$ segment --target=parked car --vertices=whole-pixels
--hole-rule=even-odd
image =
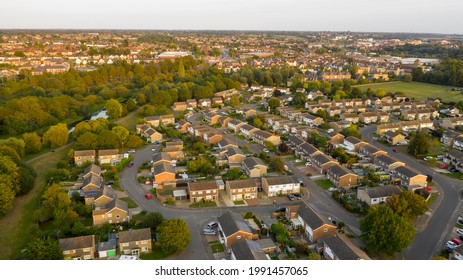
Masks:
[[[447,169],[448,167],[448,165],[442,164],[444,165],[440,165],[439,168],[442,169]]]
[[[279,212],[285,212],[286,211],[286,207],[285,206],[281,206],[279,207],[274,211]]]
[[[212,229],[218,226],[218,223],[216,222],[210,222],[206,227],[206,228],[211,229]]]
[[[132,149],[127,152],[129,153],[135,153],[136,152],[135,149]]]
[[[329,190],[327,191],[332,192],[336,190],[336,188],[332,187],[331,187],[327,189]]]
[[[161,143],[159,141],[155,141],[154,144],[157,145]]]
[[[452,167],[448,169],[449,172],[454,173],[458,172],[458,170],[454,167]]]
[[[463,219],[458,219],[458,223],[462,225],[463,225]]]
[[[453,251],[456,247],[454,243],[450,241],[448,241],[445,246],[445,248],[449,249],[449,250]]]
[[[269,150],[266,148],[265,148],[262,150],[266,153],[269,153]]]
[[[311,162],[307,162],[306,161],[305,166],[311,166],[313,164]]]
[[[393,152],[397,153],[397,150],[396,149],[392,149]]]
[[[249,138],[248,140],[247,138],[247,141],[252,142],[253,140],[253,138]]]
[[[463,235],[461,235],[460,234],[459,239],[463,241]]]
[[[302,194],[298,193],[296,193],[292,195],[297,199],[300,200],[302,196]]]
[[[128,165],[129,168],[133,167],[134,163],[135,162],[130,162]]]
[[[432,191],[432,187],[425,187],[424,190],[430,192]]]
[[[287,194],[287,198],[291,201],[295,200],[295,197],[293,195],[289,194],[288,196]]]
[[[297,159],[296,158],[295,163],[299,163],[303,161],[299,159]]]
[[[145,197],[147,200],[151,200],[153,198],[152,194],[148,193],[146,195],[145,193]]]
[[[145,182],[145,185],[151,185],[154,183],[148,180]]]
[[[433,176],[431,175],[426,175],[427,177],[427,181],[430,182],[433,180]]]
[[[113,185],[114,183],[114,181],[112,180],[110,181],[109,181],[105,184],[108,185]]]
[[[206,235],[214,235],[216,234],[215,230],[209,229],[207,229],[207,228],[203,230],[203,234]]]
[[[462,234],[463,236],[463,229],[461,228],[459,228],[455,231],[459,234]]]
[[[460,240],[456,238],[452,238],[451,242],[452,241],[456,246],[459,246],[461,244]]]
[[[252,157],[252,154],[248,153],[249,154],[245,154],[246,157]]]

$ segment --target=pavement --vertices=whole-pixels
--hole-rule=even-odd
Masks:
[[[360,131],[363,139],[367,141],[374,146],[388,152],[390,156],[404,163],[408,166],[425,175],[433,175],[433,181],[440,187],[441,201],[436,209],[434,209],[425,229],[417,233],[411,246],[404,250],[403,255],[405,259],[418,260],[426,260],[430,259],[434,256],[439,254],[451,232],[456,221],[459,208],[461,204],[461,195],[460,193],[463,189],[463,182],[452,179],[438,173],[417,161],[416,159],[407,154],[393,152],[391,147],[386,146],[372,139],[372,134],[376,132],[376,126],[370,126],[364,128]]]

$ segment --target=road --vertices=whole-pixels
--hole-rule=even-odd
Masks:
[[[120,183],[122,189],[144,210],[148,212],[161,212],[166,219],[180,218],[185,220],[188,225],[191,235],[191,239],[187,248],[180,253],[171,257],[172,259],[185,260],[193,259],[198,260],[214,259],[212,253],[206,249],[208,245],[205,239],[202,235],[202,230],[207,223],[221,215],[227,210],[226,208],[191,209],[181,209],[164,206],[156,199],[148,200],[144,197],[145,191],[143,187],[138,183],[137,179],[138,167],[144,163],[151,160],[153,152],[150,150],[154,147],[159,147],[151,145],[133,154],[133,158],[134,166],[130,168],[125,168],[120,175]],[[265,206],[239,207],[235,207],[228,209],[230,210],[237,213],[251,211],[261,217],[266,217],[270,216],[274,209],[274,205],[263,205]],[[296,204],[299,202],[287,203],[290,204]]]
[[[441,188],[442,201],[440,205],[433,214],[425,230],[416,234],[412,245],[403,252],[405,259],[418,260],[426,260],[438,254],[442,248],[450,231],[455,223],[458,209],[461,202],[459,192],[463,189],[463,185],[461,181],[454,180],[439,174],[434,174],[433,179]],[[406,154],[393,152],[391,147],[386,146],[372,139],[372,135],[376,130],[375,125],[361,130],[362,138],[376,147],[388,152],[390,156],[404,163],[422,174],[431,175],[435,172],[419,162],[414,158]]]

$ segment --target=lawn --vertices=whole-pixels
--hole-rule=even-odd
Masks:
[[[213,241],[209,242],[209,244],[213,253],[225,252],[224,251],[224,246],[218,241]]]
[[[234,201],[234,205],[245,205],[245,202],[242,200],[237,200],[239,201]]]
[[[125,198],[120,198],[120,200],[122,200],[128,203],[128,207],[129,209],[136,208],[139,206],[129,197],[123,197]]]
[[[377,89],[381,88],[388,92],[400,92],[404,93],[407,97],[411,98],[415,98],[418,102],[427,98],[441,98],[445,102],[457,102],[463,99],[463,95],[460,93],[451,91],[451,87],[421,83],[411,82],[412,83],[398,82],[389,82],[391,83],[370,84],[354,86],[359,88],[363,91],[365,91],[369,88],[374,91]]]
[[[117,124],[126,128],[131,131],[135,131],[137,123],[138,115],[138,110],[135,111],[130,113],[124,117],[116,121]]]
[[[159,246],[153,246],[153,252],[150,254],[141,254],[140,258],[143,260],[161,260],[167,258],[170,254],[163,252]]]
[[[431,193],[431,196],[427,202],[428,207],[432,205],[435,201],[437,198],[439,194],[437,193]]]
[[[13,210],[5,216],[0,219],[0,245],[2,249],[0,252],[0,259],[16,259],[20,256],[20,252],[30,238],[31,229],[34,224],[34,214],[37,209],[40,198],[44,190],[45,185],[43,181],[48,170],[52,167],[56,166],[57,162],[63,158],[68,152],[69,148],[67,148],[56,152],[48,154],[30,163],[37,173],[37,176],[34,187],[27,195],[17,198],[15,201]]]
[[[336,187],[330,180],[326,179],[321,179],[313,181],[320,187],[324,189],[328,189],[332,187],[334,188]]]
[[[217,206],[216,202],[212,201],[206,201],[204,202],[199,202],[193,203],[189,205],[190,208],[194,208],[211,207],[215,207]]]
[[[458,172],[456,173],[440,173],[451,178],[459,180],[463,180],[463,174]]]

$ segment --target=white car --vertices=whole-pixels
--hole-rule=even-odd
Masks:
[[[327,191],[332,192],[336,190],[336,188],[332,187],[331,187],[327,189],[329,190]]]
[[[129,153],[133,153],[137,152],[133,149],[132,149],[127,152]]]
[[[262,150],[266,153],[269,153],[269,150],[266,148],[265,148]]]
[[[312,166],[312,163],[311,162],[307,162],[306,161],[305,166]]]
[[[461,228],[459,228],[455,231],[459,234],[462,234],[463,236],[463,229]]]
[[[215,230],[209,229],[207,229],[207,228],[203,230],[203,234],[206,235],[214,235],[216,234]]]
[[[299,163],[303,161],[299,159],[297,159],[296,158],[295,163]]]

